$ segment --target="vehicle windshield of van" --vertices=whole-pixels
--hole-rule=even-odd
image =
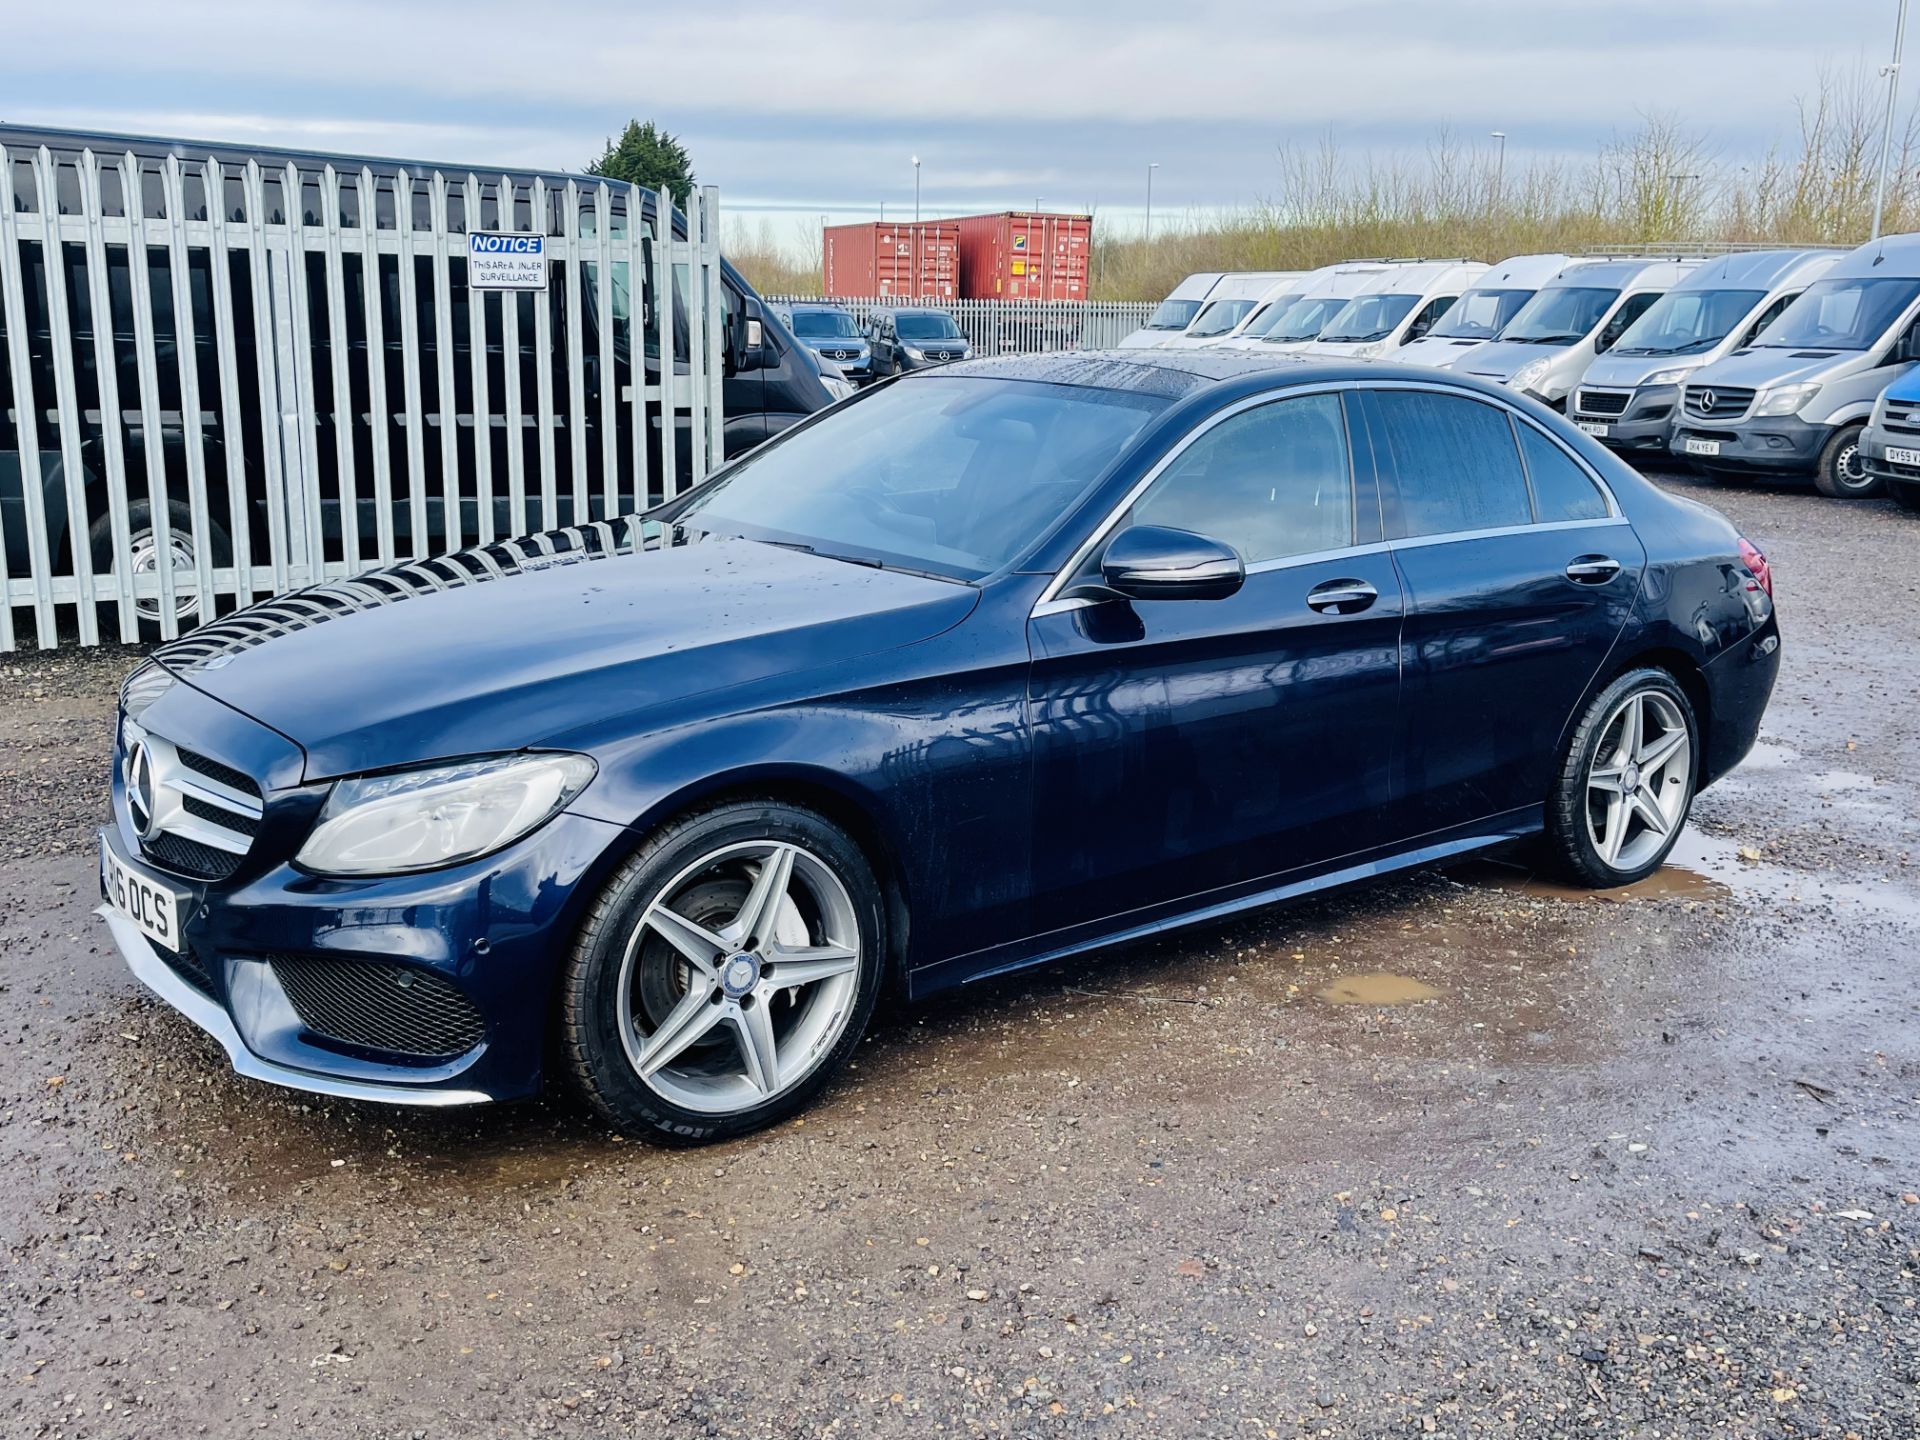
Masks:
[[[1258,338],[1271,343],[1295,343],[1316,339],[1330,320],[1348,304],[1346,297],[1321,296],[1304,298],[1282,311],[1277,311]]]
[[[1211,301],[1188,328],[1187,334],[1194,337],[1209,337],[1225,334],[1252,310],[1256,302],[1251,299]]]
[[[1763,290],[1675,290],[1664,295],[1624,332],[1611,353],[1618,356],[1661,356],[1702,352],[1721,342],[1766,297]]]
[[[1385,338],[1410,314],[1421,298],[1418,294],[1375,294],[1355,298],[1330,322],[1319,338],[1323,341],[1346,343],[1370,342]]]
[[[937,376],[881,388],[765,445],[708,482],[674,518],[700,531],[777,543],[836,558],[972,581],[1004,567],[1080,500],[1127,443],[1167,405],[1165,398],[1124,391],[997,378]]]
[[[957,340],[963,338],[954,320],[942,312],[921,312],[898,312],[895,318],[896,333],[902,340]]]
[[[1824,279],[1814,283],[1757,338],[1755,348],[1812,348],[1862,350],[1870,348],[1920,295],[1920,278],[1890,276],[1871,278]]]
[[[1202,302],[1198,300],[1169,298],[1160,303],[1143,328],[1151,330],[1162,330],[1175,331],[1184,329],[1197,313]]]
[[[1500,341],[1539,344],[1570,344],[1585,337],[1596,327],[1621,293],[1617,289],[1571,286],[1550,286],[1538,291],[1500,334]]]
[[[801,309],[793,311],[791,328],[795,336],[802,338],[854,338],[859,333],[852,316],[844,311],[819,309],[815,310]]]
[[[1444,315],[1430,332],[1428,338],[1491,340],[1536,292],[1525,289],[1474,289],[1466,292]]]

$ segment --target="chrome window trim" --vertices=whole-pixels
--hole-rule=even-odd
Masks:
[[[1558,447],[1599,490],[1608,509],[1607,516],[1578,521],[1532,522],[1522,525],[1388,540],[1262,561],[1246,566],[1249,575],[1350,556],[1488,538],[1500,535],[1596,527],[1627,522],[1626,516],[1606,479],[1568,444],[1503,397],[1457,387],[1414,380],[1386,379],[1379,380],[1326,382],[1247,397],[1212,416],[1183,439],[1135,483],[1049,581],[1030,612],[1030,618],[1067,612],[1100,602],[1087,599],[1061,599],[1059,592],[1135,503],[1188,448],[1221,423],[1261,405],[1304,395],[1392,390],[1410,390],[1465,397],[1503,412],[1511,422],[1527,424],[1546,441]],[[1383,500],[1377,460],[1373,467],[1376,494]],[[1526,475],[1524,456],[1518,457]]]

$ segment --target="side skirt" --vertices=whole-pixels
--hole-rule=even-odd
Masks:
[[[917,1001],[955,986],[986,980],[1104,948],[1142,940],[1187,927],[1219,921],[1244,912],[1446,860],[1520,840],[1543,831],[1544,811],[1531,805],[1460,829],[1428,835],[1414,848],[1374,854],[1372,858],[1317,872],[1295,872],[1278,883],[1254,882],[1251,889],[1205,892],[1171,904],[1126,913],[1103,921],[933,963],[908,974],[908,999]]]

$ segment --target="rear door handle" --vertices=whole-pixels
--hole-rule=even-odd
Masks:
[[[1372,606],[1378,598],[1378,590],[1365,580],[1347,578],[1327,581],[1313,588],[1306,598],[1307,605],[1316,612],[1340,615],[1358,613]]]
[[[1619,562],[1605,555],[1593,554],[1578,557],[1568,564],[1565,572],[1568,578],[1576,583],[1587,585],[1604,585],[1622,571]]]

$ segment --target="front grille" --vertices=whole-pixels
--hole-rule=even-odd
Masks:
[[[197,880],[223,880],[236,872],[258,832],[263,814],[262,791],[248,774],[226,763],[147,732],[129,720],[126,724],[121,761],[123,787],[136,831],[141,831],[140,850],[154,864]]]
[[[463,1054],[482,1041],[485,1027],[476,1007],[455,985],[435,973],[387,961],[315,955],[278,954],[268,958],[275,975],[305,1028],[314,1036],[334,1044],[421,1060],[440,1060]]]
[[[177,952],[168,950],[149,940],[148,945],[153,954],[194,988],[210,998],[215,998],[211,977],[206,966],[192,950]]]
[[[1883,428],[1892,431],[1910,434],[1920,434],[1920,404],[1904,404],[1889,402],[1886,407],[1883,424]]]
[[[1624,412],[1631,397],[1631,392],[1623,391],[1583,389],[1578,392],[1576,409],[1579,414],[1602,416],[1618,416]]]
[[[1683,407],[1687,414],[1708,419],[1729,419],[1745,415],[1752,403],[1756,392],[1753,388],[1709,385],[1690,385],[1685,388]]]

